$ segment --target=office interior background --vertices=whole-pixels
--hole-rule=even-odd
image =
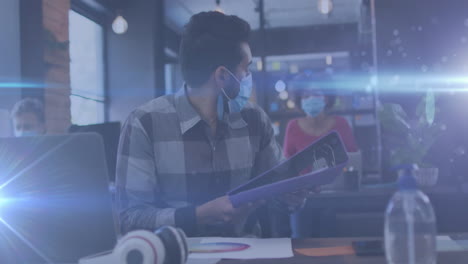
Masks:
[[[21,0],[0,0],[0,81],[1,137],[13,136],[9,114],[14,104],[24,98],[37,98],[44,103],[48,134],[62,134],[101,124],[109,125],[100,128],[106,142],[106,152],[112,180],[114,171],[119,129],[132,110],[156,97],[176,92],[182,87],[183,81],[178,61],[178,51],[183,28],[191,16],[202,11],[215,10],[244,18],[252,27],[251,45],[253,56],[252,71],[255,89],[251,100],[263,108],[271,119],[278,142],[283,143],[287,122],[305,115],[297,105],[297,95],[290,86],[295,77],[303,73],[326,73],[333,77],[336,87],[337,102],[331,112],[345,118],[351,127],[362,155],[361,190],[370,190],[369,194],[326,201],[341,209],[331,236],[371,235],[380,232],[386,196],[374,198],[372,188],[394,183],[397,177],[394,167],[403,162],[416,162],[420,165],[439,169],[435,195],[441,199],[435,201],[442,231],[468,230],[468,218],[462,197],[468,187],[467,161],[468,121],[466,108],[468,101],[468,20],[466,0],[395,0],[391,1],[353,0],[294,0],[287,3],[281,0]],[[453,208],[459,208],[462,214],[455,220]],[[454,201],[449,208],[445,206],[448,201]]]

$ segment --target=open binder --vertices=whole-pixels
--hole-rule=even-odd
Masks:
[[[234,207],[238,207],[244,204],[262,199],[269,199],[279,195],[332,183],[338,175],[342,172],[348,161],[348,156],[340,135],[335,131],[333,131],[315,141],[302,151],[271,169],[254,178],[248,182],[230,191],[228,195]],[[301,173],[313,167],[314,171],[301,175]]]

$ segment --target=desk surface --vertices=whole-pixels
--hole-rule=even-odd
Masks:
[[[300,213],[299,222],[300,220],[302,233],[296,234],[301,237],[339,237],[372,236],[382,236],[383,227],[384,213],[390,199],[394,192],[394,189],[382,188],[371,188],[367,187],[357,192],[346,192],[322,193],[313,195],[309,198],[305,207]],[[422,190],[428,195],[436,214],[437,220],[437,230],[441,233],[455,233],[464,232],[468,233],[468,213],[466,206],[468,199],[468,192],[453,186],[439,186],[436,188]],[[326,222],[325,226],[318,225],[318,220],[315,221],[314,230],[305,227],[315,219],[321,219],[322,215],[333,221]],[[336,219],[329,216],[332,212]]]
[[[286,259],[270,259],[248,260],[223,260],[218,264],[308,264],[312,263],[317,264],[337,264],[341,263],[352,264],[386,264],[385,257],[359,257],[354,255],[322,257],[309,257],[298,255],[295,251],[295,257]],[[356,238],[333,238],[331,239],[315,239],[293,240],[293,248],[307,248],[322,247],[345,246],[350,245],[352,241],[356,241]],[[443,252],[438,254],[438,264],[466,264],[468,259],[468,251],[462,252]]]

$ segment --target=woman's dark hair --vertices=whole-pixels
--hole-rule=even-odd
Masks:
[[[218,66],[224,66],[232,71],[242,62],[241,43],[248,42],[251,29],[248,23],[236,16],[230,16],[217,12],[213,11],[211,12],[204,12],[194,15],[186,26],[182,36],[180,51],[180,60],[182,73],[185,81],[189,86],[198,87],[205,83]]]
[[[313,73],[308,71],[299,74],[290,81],[288,85],[290,90],[294,95],[296,106],[300,109],[302,108],[301,99],[306,92],[315,92],[320,93],[324,95],[326,101],[325,110],[329,110],[333,108],[336,102],[336,89],[334,86],[333,78],[330,74],[326,73]]]

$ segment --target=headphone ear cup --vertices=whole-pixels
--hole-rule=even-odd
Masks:
[[[164,226],[155,232],[160,238],[164,244],[166,251],[166,258],[164,264],[182,264],[186,263],[188,256],[188,251],[186,241],[186,237],[182,230],[169,226]]]
[[[134,231],[129,233],[120,239],[113,253],[122,263],[131,264],[163,264],[166,257],[166,252],[164,244],[162,240],[151,232],[147,231],[139,230],[141,231]]]
[[[177,228],[177,233],[182,245],[182,255],[183,263],[186,263],[188,258],[189,252],[187,242],[187,238],[185,232],[181,229]]]
[[[181,264],[183,264],[187,262],[188,257],[189,253],[187,243],[187,238],[184,231],[182,229],[176,228],[175,233],[177,239],[179,243],[181,250],[181,260],[182,260]]]

